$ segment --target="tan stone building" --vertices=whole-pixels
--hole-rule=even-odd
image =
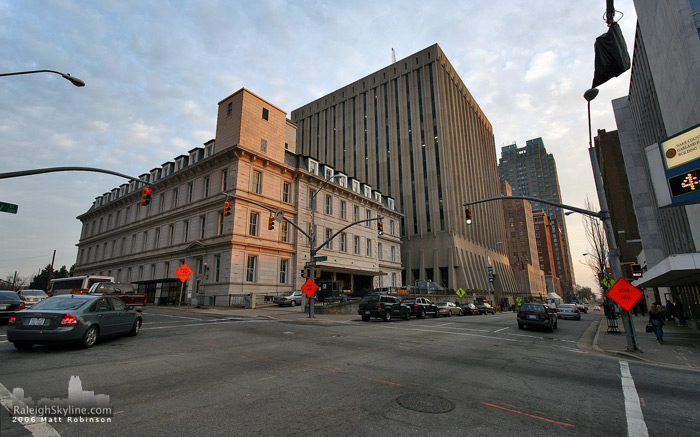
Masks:
[[[246,294],[266,296],[299,289],[304,280],[302,273],[310,255],[308,238],[286,220],[276,221],[270,230],[270,218],[277,211],[309,235],[315,230],[317,246],[355,219],[384,217],[385,234],[378,235],[376,221],[347,228],[316,254],[328,257],[317,265],[321,273],[319,281],[338,291],[354,292],[364,288],[400,285],[401,259],[398,225],[401,216],[394,208],[393,200],[363,182],[341,175],[323,186],[326,178],[337,173],[329,165],[295,154],[296,125],[287,119],[284,111],[244,88],[219,102],[216,138],[141,176],[154,189],[149,206],[140,206],[141,185],[133,181],[97,198],[90,210],[78,217],[83,223],[76,265],[76,273],[111,275],[119,281],[136,283],[148,293],[150,302],[167,303],[190,297],[215,296],[217,305],[226,305]],[[174,271],[186,262],[194,272],[183,288]],[[311,227],[310,196],[316,192],[315,227]],[[223,215],[226,198],[232,202],[230,216]]]

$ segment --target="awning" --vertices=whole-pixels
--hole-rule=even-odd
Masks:
[[[636,287],[668,287],[700,282],[700,253],[688,253],[690,254],[671,255],[645,272],[642,277],[631,283]]]

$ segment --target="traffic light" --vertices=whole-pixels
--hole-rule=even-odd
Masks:
[[[274,230],[275,223],[275,219],[274,216],[270,216],[268,220],[268,230]]]
[[[302,277],[309,278],[310,276],[310,270],[309,268],[305,268],[302,272]]]
[[[472,224],[472,215],[471,210],[470,208],[466,208],[465,211],[465,221],[468,225]]]
[[[230,215],[231,214],[231,210],[232,202],[228,200],[228,197],[225,202],[223,215],[226,216]]]
[[[150,204],[152,189],[147,186],[144,186],[142,190],[142,195],[140,203],[143,207]]]
[[[382,221],[378,221],[378,235],[383,235],[383,223]]]

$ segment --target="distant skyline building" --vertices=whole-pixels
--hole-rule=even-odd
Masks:
[[[516,144],[509,145],[502,147],[498,168],[500,179],[506,181],[511,185],[514,195],[534,197],[558,203],[563,203],[559,183],[555,160],[552,154],[547,153],[542,137],[538,137],[527,141],[525,147],[518,148]],[[563,234],[561,267],[563,272],[560,279],[566,281],[561,285],[566,293],[572,293],[575,281],[564,213],[560,208],[540,202],[531,202],[533,210],[541,210],[551,218],[559,222]],[[556,267],[553,274],[556,275]]]
[[[489,202],[472,207],[474,221],[472,225],[465,224],[463,202],[500,196],[495,143],[491,124],[439,46],[435,44],[292,111],[291,118],[297,125],[297,152],[303,156],[312,156],[353,177],[366,181],[375,189],[396,199],[397,209],[404,215],[401,222],[403,285],[412,285],[421,280],[430,281],[451,289],[461,289],[484,296],[489,288],[485,271],[489,258],[498,277],[496,293],[514,291],[516,286],[505,246],[505,228],[502,202]]]

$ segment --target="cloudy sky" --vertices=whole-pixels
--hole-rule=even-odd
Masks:
[[[557,163],[563,203],[583,207],[587,196],[598,205],[589,159],[586,103],[582,96],[591,84],[594,67],[594,39],[608,30],[604,22],[605,0],[382,1],[188,0],[0,0],[0,73],[45,69],[57,70],[81,78],[87,86],[78,88],[54,73],[0,77],[0,173],[57,166],[97,167],[137,176],[215,137],[217,102],[244,86],[288,112],[390,64],[393,47],[398,60],[438,43],[493,125],[498,156],[502,146],[541,137]],[[75,217],[87,211],[96,197],[124,183],[125,179],[100,173],[64,172],[0,180],[0,201],[19,205],[18,214],[0,213],[0,279],[17,272],[27,277],[49,264],[56,249],[56,267],[75,264],[81,224]],[[593,129],[616,130],[610,100],[628,94],[629,72],[602,85],[592,108]],[[583,253],[590,251],[579,216],[571,215],[567,221],[578,284],[596,286],[590,269],[582,263]],[[631,57],[636,21],[633,0],[617,0],[615,4]]]

